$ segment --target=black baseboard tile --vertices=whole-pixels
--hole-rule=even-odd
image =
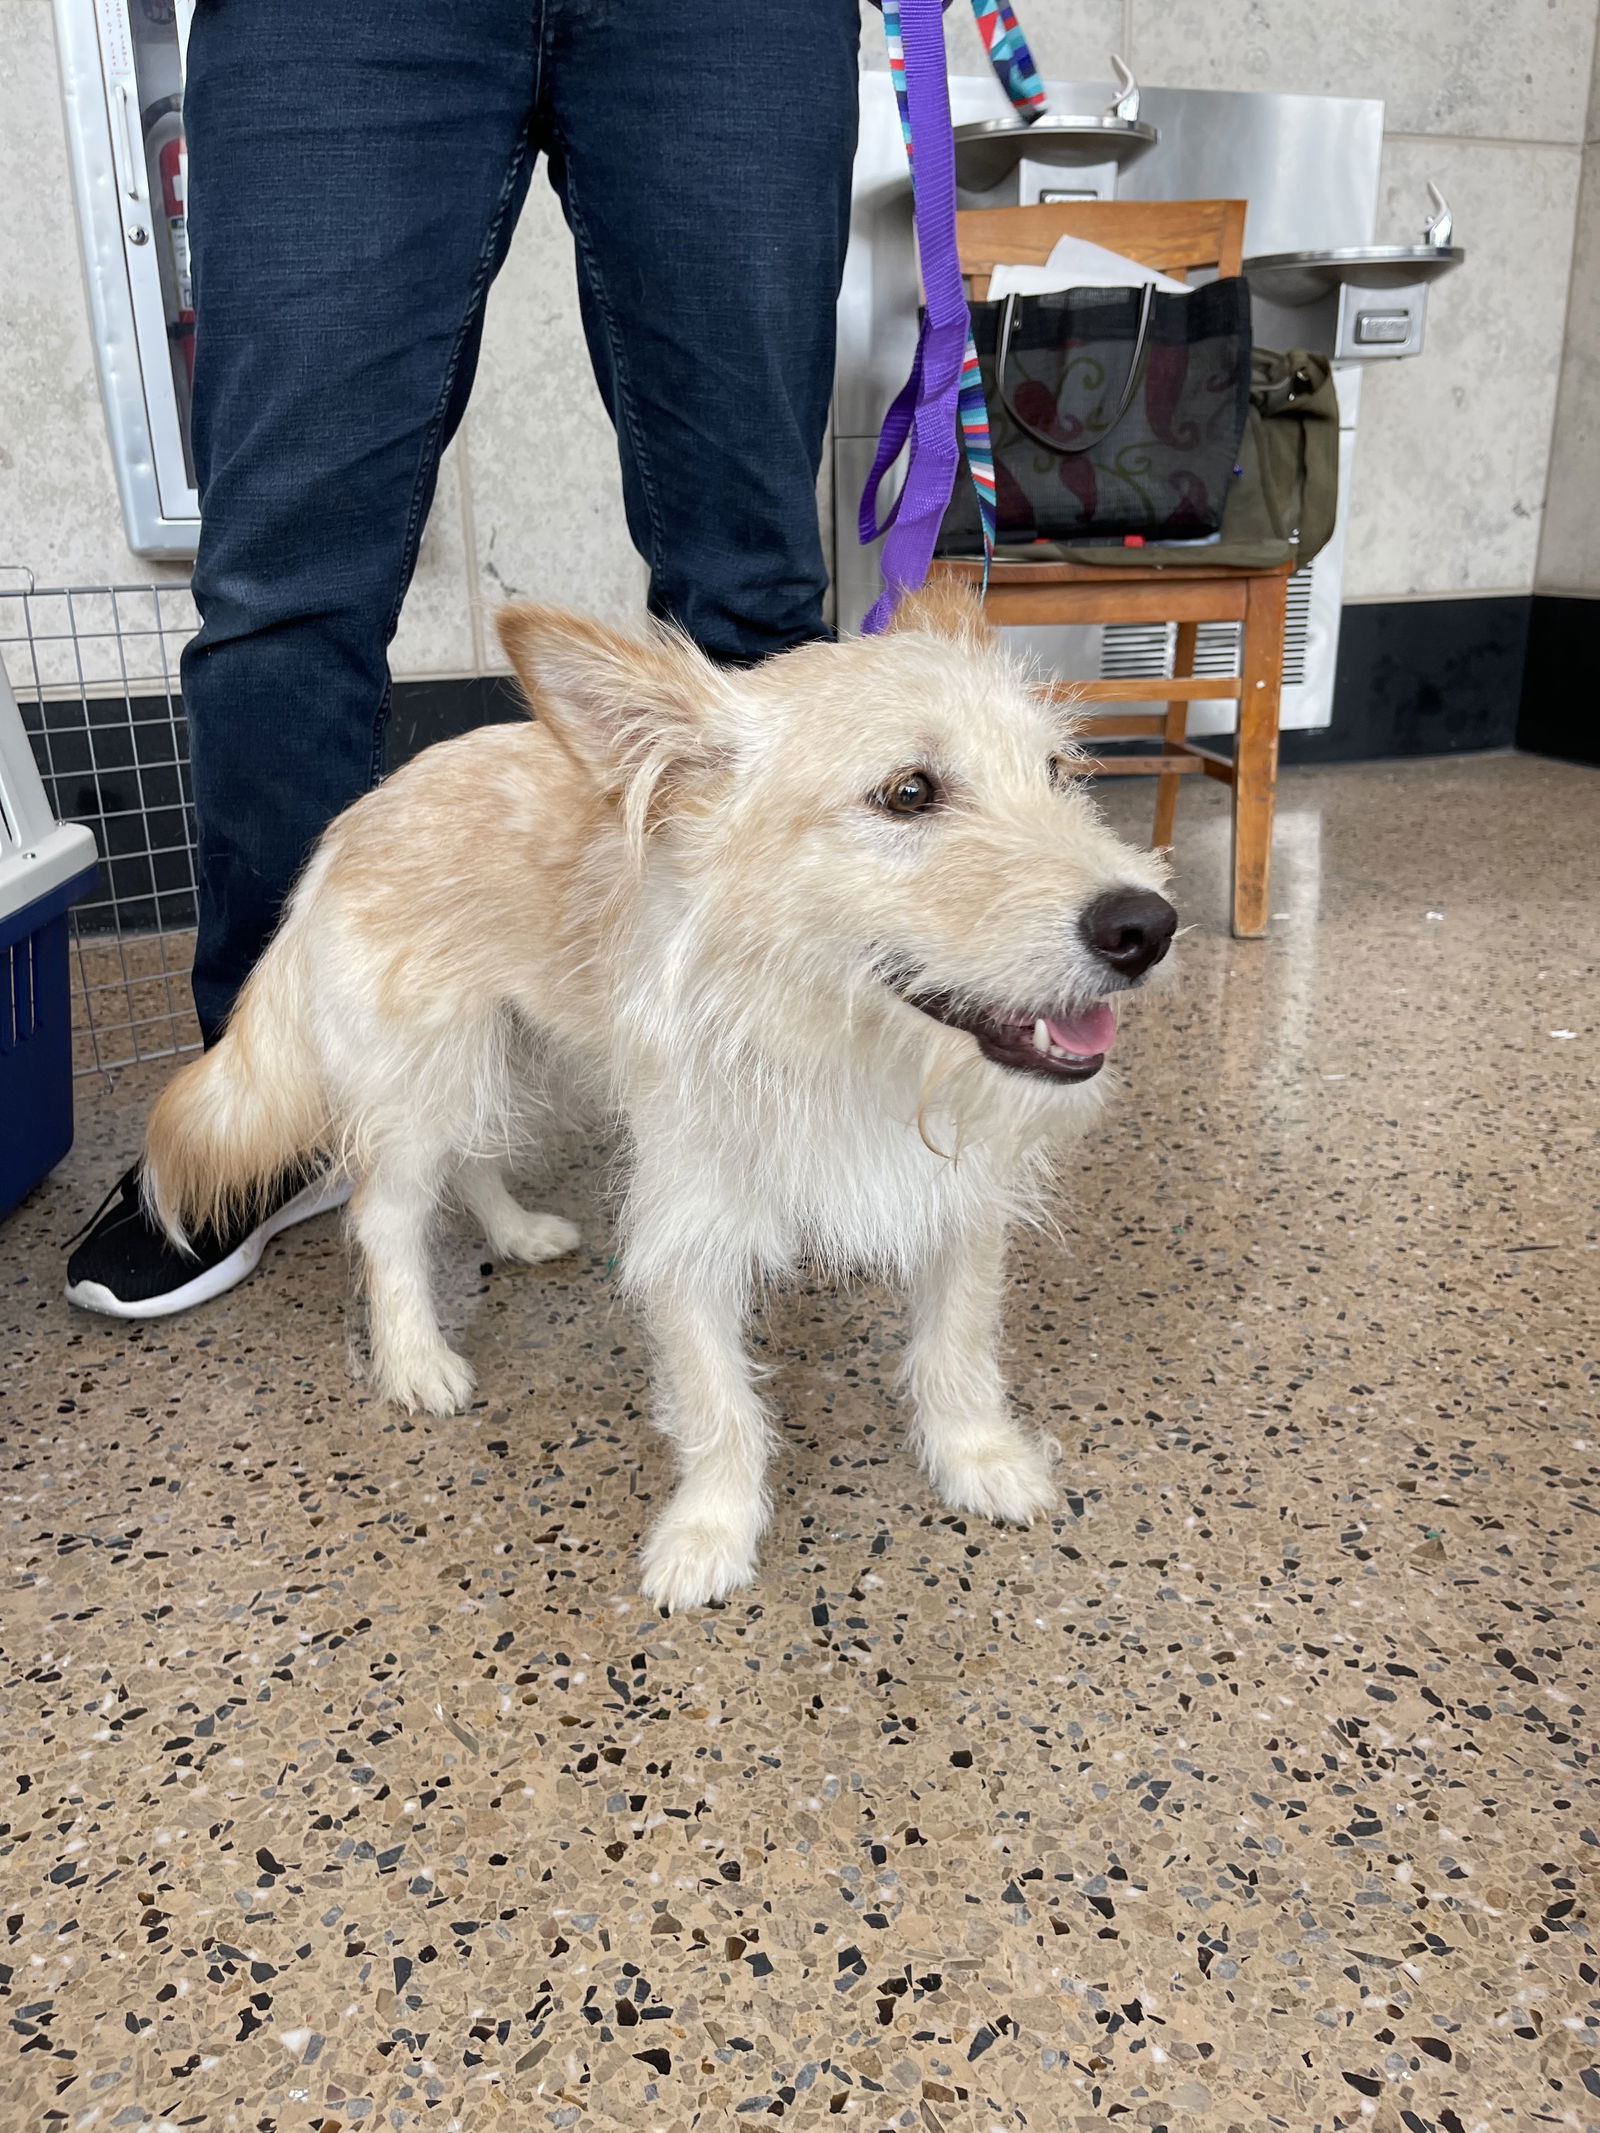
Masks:
[[[1530,596],[1485,597],[1355,604],[1343,608],[1331,720],[1326,728],[1284,730],[1280,743],[1280,761],[1287,766],[1347,763],[1503,750],[1519,744],[1518,719],[1529,636]],[[1231,756],[1232,735],[1207,736],[1206,745]]]
[[[1600,597],[1533,595],[1516,742],[1521,750],[1589,765],[1600,765],[1600,692],[1592,675],[1596,631],[1600,629]]]
[[[1331,724],[1326,729],[1284,735],[1284,762],[1337,762],[1443,755],[1501,749],[1514,745],[1528,637],[1530,600],[1526,595],[1348,604],[1342,612]]]

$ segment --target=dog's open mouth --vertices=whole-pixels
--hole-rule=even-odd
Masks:
[[[949,996],[936,993],[903,994],[906,1003],[939,1022],[973,1036],[985,1058],[1011,1070],[1068,1082],[1085,1081],[1099,1072],[1116,1037],[1116,1017],[1105,1001],[1073,1015],[1045,1014],[1029,1017],[958,1006]]]

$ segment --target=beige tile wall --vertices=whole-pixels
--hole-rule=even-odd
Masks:
[[[1169,85],[1343,95],[1384,99],[1388,126],[1397,133],[1574,143],[1581,139],[1595,26],[1593,0],[1321,0],[1131,0],[1132,62],[1151,79]]]
[[[480,371],[466,431],[471,470],[469,497],[476,553],[474,592],[487,612],[507,597],[537,595],[616,619],[643,609],[644,567],[627,539],[612,431],[592,378],[579,318],[571,243],[557,201],[539,170],[509,256],[490,299]]]
[[[1600,490],[1600,187],[1591,146],[1563,375],[1562,358],[1586,132],[1597,1],[1343,0],[1337,8],[1261,0],[1027,0],[1025,22],[1046,74],[1104,76],[1113,46],[1150,82],[1385,97],[1389,119],[1379,237],[1412,237],[1431,175],[1452,198],[1469,263],[1435,292],[1425,356],[1370,376],[1362,410],[1348,581],[1350,596],[1371,599],[1529,589],[1535,582],[1600,589],[1600,532],[1588,500]],[[625,536],[610,432],[587,369],[565,230],[548,191],[539,180],[490,306],[477,394],[463,436],[448,459],[394,656],[401,676],[460,674],[498,665],[486,617],[506,594],[536,592],[619,617],[640,610],[644,574]],[[0,1],[0,238],[0,291],[6,359],[0,366],[0,559],[27,561],[44,581],[81,583],[182,574],[131,556],[124,545],[90,349],[64,155],[49,0]],[[948,32],[959,66],[978,64],[978,46],[958,0]],[[1548,480],[1558,384],[1563,444],[1554,483]],[[878,65],[882,33],[873,15],[863,44],[866,64]],[[1547,482],[1552,512],[1540,551]]]
[[[1432,288],[1424,353],[1414,360],[1371,366],[1363,380],[1345,586],[1346,599],[1530,590],[1534,580],[1559,372],[1579,168],[1578,150],[1548,145],[1391,135],[1385,142],[1379,236],[1408,238],[1431,176],[1450,199],[1468,259]]]

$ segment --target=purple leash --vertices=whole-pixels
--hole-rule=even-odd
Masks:
[[[865,634],[884,630],[901,595],[924,584],[961,464],[958,426],[977,493],[987,562],[995,536],[995,490],[988,421],[974,348],[956,237],[956,183],[941,0],[882,0],[886,39],[912,174],[915,224],[925,298],[924,314],[911,374],[888,411],[860,503],[858,530],[863,545],[886,533],[881,560],[884,588],[862,625]],[[1006,0],[973,0],[973,9],[993,66],[1021,115],[1030,122],[1044,107],[1044,91]],[[877,500],[883,477],[910,443],[903,490],[884,521],[878,521]]]

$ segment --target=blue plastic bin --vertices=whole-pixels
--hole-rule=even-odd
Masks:
[[[73,1126],[73,1071],[67,911],[91,887],[97,874],[95,838],[83,825],[57,823],[51,811],[4,667],[0,665],[0,1218],[44,1177],[71,1145]]]
[[[0,1216],[9,1212],[69,1150],[73,1135],[73,1085],[68,925],[67,911],[93,884],[96,869],[90,868],[0,921]]]

